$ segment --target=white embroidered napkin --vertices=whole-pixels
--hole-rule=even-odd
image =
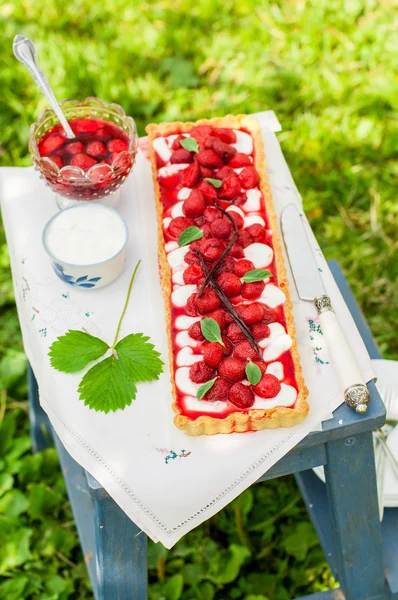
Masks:
[[[57,433],[72,456],[99,481],[129,517],[153,539],[170,548],[186,533],[219,511],[270,468],[312,430],[319,429],[321,424],[342,401],[342,395],[327,356],[314,307],[299,300],[291,281],[297,336],[306,383],[309,389],[310,412],[305,422],[290,429],[267,430],[253,434],[191,438],[175,428],[172,422],[171,397],[167,359],[167,343],[157,258],[157,232],[151,172],[148,160],[140,152],[134,171],[122,191],[122,200],[119,209],[128,222],[130,233],[125,271],[120,278],[107,288],[88,291],[66,285],[55,276],[41,244],[41,234],[46,221],[57,211],[54,196],[32,169],[5,168],[0,170],[0,194],[3,218],[10,254],[16,299],[25,349],[39,383],[40,399]],[[165,363],[165,372],[159,381],[140,385],[136,401],[124,411],[106,415],[88,410],[79,399],[76,390],[82,374],[66,375],[51,369],[47,355],[49,346],[60,335],[71,329],[84,329],[107,340],[113,339],[133,268],[139,257],[142,261],[120,336],[142,331],[151,336]],[[277,119],[272,111],[260,114],[269,177],[278,216],[285,203],[301,201],[275,135]],[[314,247],[325,284],[367,382],[375,376],[366,350],[314,237]]]

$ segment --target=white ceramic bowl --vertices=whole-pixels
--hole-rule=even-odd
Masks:
[[[98,203],[81,203],[57,213],[49,220],[44,229],[42,239],[44,247],[51,260],[54,271],[63,282],[80,289],[97,289],[108,285],[120,275],[124,268],[126,245],[128,241],[128,229],[127,224],[123,217],[114,209]]]

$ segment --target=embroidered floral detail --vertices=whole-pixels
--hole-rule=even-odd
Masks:
[[[165,453],[169,454],[165,457],[165,463],[168,464],[170,460],[174,460],[177,458],[184,458],[188,457],[191,453],[192,452],[188,451],[182,449],[179,454],[174,451],[175,450],[170,450],[162,449],[158,448],[157,451],[163,454]]]
[[[39,329],[40,336],[42,337],[46,337],[47,335],[47,328],[41,328],[43,329]]]
[[[73,286],[85,288],[90,288],[95,287],[96,283],[102,278],[98,277],[89,278],[87,275],[77,278],[74,277],[65,273],[64,267],[60,263],[53,262],[52,264],[55,272],[61,280]]]
[[[308,324],[309,325],[310,339],[312,341],[313,349],[314,354],[316,363],[320,365],[330,364],[327,358],[327,351],[324,344],[323,335],[321,327],[318,319],[307,318]]]

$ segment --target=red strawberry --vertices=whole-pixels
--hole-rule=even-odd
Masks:
[[[232,273],[234,269],[234,266],[235,262],[233,258],[234,257],[226,256],[222,262],[222,264],[218,268],[215,273],[215,278],[219,277],[222,273],[228,272]]]
[[[233,219],[238,229],[242,229],[244,225],[244,220],[242,216],[237,212],[234,210],[230,210],[232,211],[228,211],[228,213]]]
[[[75,142],[73,142],[66,145],[65,149],[68,154],[73,155],[84,152],[84,144],[79,141]],[[87,153],[90,154],[88,150],[87,148]]]
[[[255,242],[260,243],[264,241],[266,236],[266,232],[265,228],[261,225],[257,223],[254,224],[246,228],[246,230],[250,235],[252,238],[254,243]]]
[[[181,135],[178,135],[173,142],[171,148],[173,149],[171,150],[176,150],[182,148],[180,141],[184,139],[185,138]]]
[[[43,140],[39,144],[39,152],[41,156],[47,156],[62,146],[65,140],[65,138],[59,135],[53,135]]]
[[[207,178],[214,178],[215,175],[213,170],[211,168],[200,165],[200,175],[202,179]]]
[[[244,254],[243,251],[243,247],[238,243],[234,243],[229,253],[230,255],[231,256],[235,258],[243,258]]]
[[[190,247],[190,252],[191,250],[194,254],[195,253],[199,252],[201,248],[201,240],[196,240],[192,242],[189,247]],[[198,256],[196,254],[194,255]],[[185,261],[185,258],[184,259]]]
[[[200,361],[193,364],[190,369],[189,374],[190,379],[195,383],[203,383],[215,377],[215,370],[209,366],[203,361]]]
[[[99,125],[98,121],[94,119],[84,118],[79,118],[74,121],[72,129],[73,129],[74,133],[91,133],[99,129]]]
[[[224,335],[222,335],[222,339],[224,344],[223,351],[225,357],[230,356],[233,350],[233,346],[230,340]]]
[[[258,358],[258,354],[257,353],[248,340],[243,340],[236,345],[233,352],[233,357],[243,361],[247,361],[247,359],[251,359]]]
[[[90,157],[85,154],[81,153],[74,155],[71,161],[71,165],[79,167],[85,171],[86,171],[95,164],[98,162],[94,159],[95,158]]]
[[[184,187],[193,188],[197,182],[199,178],[199,164],[195,161],[185,169],[183,170],[182,175],[182,181]]]
[[[222,331],[225,327],[225,317],[226,313],[223,309],[219,309],[207,314],[207,318],[211,318],[215,320],[218,324]]]
[[[231,168],[241,168],[246,166],[250,166],[252,164],[248,156],[247,155],[243,153],[237,152],[231,159],[228,164]]]
[[[203,255],[206,260],[212,262],[218,259],[222,253],[224,249],[224,244],[221,240],[213,238],[202,238],[201,243],[201,251]]]
[[[57,155],[52,155],[47,158],[50,158],[52,162],[56,164],[59,167],[57,168],[62,168],[64,165],[64,161],[62,157]]]
[[[203,215],[207,222],[210,223],[214,222],[217,219],[221,219],[222,215],[222,213],[218,208],[211,206],[205,208]]]
[[[264,316],[264,309],[262,305],[258,302],[254,302],[250,304],[238,306],[236,310],[246,324],[251,325],[259,322],[263,320]]]
[[[195,264],[188,266],[185,270],[183,274],[183,279],[185,284],[196,284],[204,275],[202,268],[199,264]]]
[[[209,223],[205,223],[201,225],[200,228],[204,233],[205,238],[206,237],[210,237],[211,235],[211,230],[210,225]]]
[[[203,359],[206,364],[211,367],[217,368],[221,362],[223,358],[223,349],[222,345],[216,342],[209,342],[204,344],[203,345]]]
[[[129,150],[128,149],[128,143],[126,140],[118,139],[114,139],[110,141],[109,141],[107,145],[109,152],[114,152],[118,153]]]
[[[270,329],[267,324],[263,323],[256,323],[250,327],[251,332],[255,340],[260,340],[270,336]]]
[[[200,322],[194,322],[190,327],[188,331],[189,335],[194,339],[199,341],[203,341],[205,339],[202,333],[201,329]]]
[[[235,322],[233,322],[228,325],[226,332],[227,337],[235,344],[247,338],[240,328]]]
[[[221,158],[214,150],[210,149],[200,151],[197,155],[198,162],[204,166],[211,167],[220,167],[224,164]]]
[[[233,227],[231,223],[228,218],[223,217],[212,222],[210,228],[212,233],[214,237],[222,239],[226,238],[232,233]]]
[[[194,219],[202,215],[206,207],[206,203],[203,194],[198,190],[196,189],[191,192],[189,197],[184,201],[182,209],[185,215],[190,218]]]
[[[258,184],[259,180],[259,176],[255,168],[251,166],[246,166],[240,173],[238,177],[242,187],[246,189],[250,189],[254,187]]]
[[[254,269],[254,264],[250,261],[246,259],[242,259],[235,262],[234,268],[234,272],[237,276],[241,278],[246,273],[249,271]]]
[[[234,320],[232,316],[229,312],[226,312],[226,324],[228,325],[235,322],[234,321]]]
[[[193,161],[193,157],[191,152],[190,152],[184,148],[180,148],[180,149],[174,151],[171,156],[169,161],[173,164],[177,164],[190,163]]]
[[[237,242],[244,248],[252,244],[253,241],[251,236],[250,235],[247,230],[243,229],[245,230],[240,230],[238,234],[238,238]]]
[[[254,390],[255,394],[263,398],[272,398],[276,396],[279,392],[281,388],[281,385],[279,381],[274,375],[270,374],[264,374],[258,384],[254,386]]]
[[[199,258],[194,252],[190,251],[189,251],[185,254],[184,259],[184,261],[188,264],[192,265],[201,263]]]
[[[199,142],[197,143],[204,143],[207,137],[211,135],[212,135],[212,127],[210,126],[204,125],[200,125],[193,128],[190,133],[190,136],[194,138]]]
[[[105,156],[106,154],[106,148],[104,144],[99,141],[95,141],[88,144],[86,152],[91,156],[99,159]]]
[[[228,162],[236,153],[236,149],[228,144],[227,144],[216,138],[212,138],[215,140],[212,145],[212,149],[220,156],[222,160]]]
[[[242,283],[238,277],[232,273],[228,272],[224,272],[226,273],[221,274],[217,281],[218,284],[227,297],[234,297],[239,295],[242,287]]]
[[[198,316],[198,311],[196,305],[196,295],[194,292],[188,299],[185,307],[185,311],[187,315],[192,316]]]
[[[211,401],[228,401],[228,393],[230,388],[232,384],[226,380],[222,378],[218,377],[215,382],[211,389],[206,393],[202,400]]]
[[[221,180],[222,180],[229,175],[234,174],[235,174],[233,170],[228,166],[224,165],[223,167],[218,170],[217,171],[217,178]]]
[[[195,304],[198,310],[201,314],[205,314],[216,310],[220,307],[221,303],[219,299],[214,290],[210,290],[210,291],[203,293],[200,298],[195,298]]]
[[[235,358],[226,358],[220,363],[218,371],[221,376],[231,381],[236,382],[244,379],[245,375],[245,363]]]
[[[223,180],[222,186],[221,187],[219,193],[220,198],[231,200],[239,194],[241,187],[240,182],[238,176],[234,173],[226,176]]]
[[[173,239],[178,239],[182,232],[186,229],[194,224],[191,220],[185,217],[178,216],[180,217],[173,218],[168,227],[167,232]]]
[[[257,360],[253,360],[252,362],[257,366],[258,366],[262,374],[265,374],[267,366],[265,363],[266,362],[260,361],[257,357]]]
[[[111,165],[112,165],[115,160],[119,155],[119,153],[115,152],[114,152],[104,161],[106,162]]]
[[[258,299],[261,295],[265,287],[265,283],[262,281],[258,281],[260,282],[244,283],[242,289],[242,296],[247,299]]]
[[[266,324],[269,324],[277,321],[277,314],[274,309],[262,303],[261,302],[261,307],[262,307],[264,311],[264,315],[262,321],[263,319]]]
[[[228,396],[228,400],[238,408],[241,409],[248,409],[253,405],[255,400],[253,392],[249,386],[246,386],[241,383],[236,383],[230,388]]]
[[[201,191],[203,194],[208,204],[212,204],[213,200],[217,199],[217,194],[216,190],[212,184],[207,181],[202,180],[198,185],[196,189]]]
[[[247,199],[246,195],[243,193],[235,197],[232,202],[235,206],[242,206],[246,203]]]
[[[204,143],[204,147],[205,149],[209,149],[213,148],[213,145],[215,141],[220,141],[218,138],[212,135],[206,139]]]
[[[236,143],[236,136],[235,132],[231,129],[227,128],[215,128],[213,131],[213,135],[219,138],[223,142],[229,144]]]

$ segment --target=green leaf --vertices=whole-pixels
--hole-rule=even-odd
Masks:
[[[106,413],[115,411],[129,406],[136,396],[137,389],[132,380],[128,378],[124,372],[120,361],[113,355],[90,368],[84,376],[79,385],[78,390],[80,394],[80,398],[86,406],[94,410]]]
[[[243,281],[246,283],[249,283],[261,281],[267,278],[272,277],[272,273],[270,271],[261,269],[254,269],[245,273],[241,279]]]
[[[246,366],[245,369],[247,379],[252,385],[256,385],[261,379],[262,375],[260,368],[257,365],[250,361]]]
[[[101,357],[109,348],[108,344],[98,338],[84,332],[75,330],[69,330],[65,335],[61,336],[51,345],[49,353],[51,366],[58,370],[67,373],[74,373],[79,371],[86,367],[89,363]]]
[[[201,330],[203,335],[208,341],[213,342],[218,342],[224,347],[225,345],[223,341],[221,336],[221,332],[220,328],[218,324],[214,319],[210,318],[205,318],[200,321]]]
[[[6,491],[10,490],[13,486],[13,476],[8,473],[1,473],[0,476],[0,496],[2,496]]]
[[[7,524],[7,522],[2,523],[0,519],[0,538],[1,542],[0,547],[0,574],[3,574],[12,569],[23,564],[31,558],[29,546],[30,539],[33,534],[33,529],[21,527],[17,529]]]
[[[198,388],[197,392],[197,396],[198,400],[202,400],[202,399],[205,395],[213,386],[217,378],[217,377],[213,379],[206,382]]]
[[[14,414],[6,415],[3,420],[0,424],[0,457],[5,455],[10,447],[12,446],[15,434],[16,426],[16,418]]]
[[[180,247],[189,244],[193,241],[201,239],[203,237],[204,233],[202,230],[195,226],[190,226],[183,231],[179,237],[178,244]]]
[[[28,485],[29,493],[29,500],[30,504],[29,513],[33,518],[41,519],[46,519],[48,515],[52,515],[56,510],[60,508],[61,502],[60,496],[48,486],[42,483],[32,484]]]
[[[288,555],[292,556],[299,561],[303,561],[307,555],[308,551],[313,547],[318,545],[318,540],[312,525],[313,524],[303,521],[298,523],[289,535],[285,536],[282,540],[282,546]]]
[[[181,596],[183,589],[184,583],[183,576],[179,573],[169,578],[166,583],[164,589],[166,596],[167,600],[179,600]]]
[[[196,139],[191,137],[187,137],[179,141],[181,145],[181,146],[188,151],[199,152],[199,148],[198,143]]]
[[[0,500],[0,514],[3,514],[9,517],[14,517],[19,515],[27,510],[29,506],[29,502],[25,495],[18,489],[14,489],[6,493]]]
[[[210,183],[216,188],[220,188],[222,185],[222,181],[217,179],[211,178],[204,178],[204,180],[209,182]]]
[[[251,553],[249,549],[245,546],[231,544],[228,552],[223,552],[218,555],[217,558],[212,565],[211,572],[208,578],[216,584],[219,585],[224,585],[233,582],[238,576],[241,568],[246,559],[250,557]]]
[[[24,597],[23,594],[29,582],[28,577],[24,576],[15,576],[10,579],[4,581],[0,586],[0,600],[20,600]]]
[[[125,337],[116,344],[115,349],[120,364],[126,376],[134,382],[146,382],[158,379],[163,370],[163,363],[160,358],[160,353],[156,351],[154,345],[147,340],[151,339],[140,332],[135,334],[131,334]]]
[[[5,353],[0,362],[0,386],[9,389],[23,376],[25,376],[27,363],[25,353],[12,349],[8,349]]]

